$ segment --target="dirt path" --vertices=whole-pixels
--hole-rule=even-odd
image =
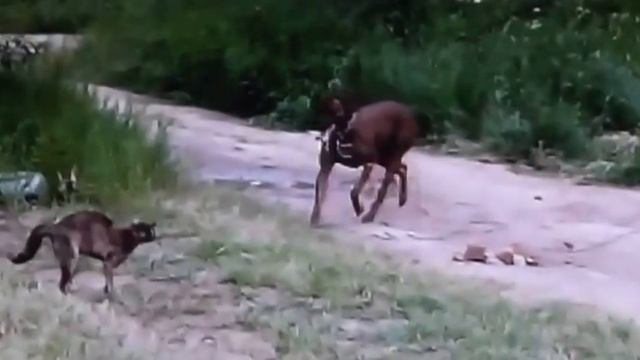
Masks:
[[[513,174],[504,166],[429,154],[417,149],[408,154],[410,199],[405,207],[398,209],[396,193],[392,191],[373,225],[361,225],[353,213],[348,198],[348,192],[358,173],[338,165],[332,175],[329,194],[323,216],[323,222],[381,249],[388,250],[412,263],[453,273],[489,279],[512,285],[505,294],[524,301],[563,300],[596,306],[622,316],[640,319],[640,269],[635,265],[640,253],[640,195],[636,191],[592,186],[577,186],[566,180]],[[170,122],[170,140],[176,155],[183,159],[196,180],[226,182],[241,187],[249,187],[268,198],[282,202],[307,215],[312,207],[313,183],[317,169],[317,153],[319,145],[312,134],[269,131],[250,127],[226,115],[190,107],[179,107],[108,88],[98,88],[98,95],[119,101],[120,107],[128,97],[137,105],[144,105],[148,116]],[[543,266],[538,268],[454,263],[450,257],[470,243],[481,243],[496,251],[515,242],[525,245],[540,258]],[[564,247],[563,242],[571,242],[575,248],[571,253]],[[381,170],[376,168],[375,178],[380,179]]]

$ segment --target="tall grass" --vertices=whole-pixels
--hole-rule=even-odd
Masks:
[[[160,131],[156,137],[149,140],[143,129],[129,116],[119,116],[104,109],[99,109],[97,101],[86,91],[79,91],[72,84],[64,82],[62,73],[45,65],[11,72],[0,72],[0,151],[4,170],[31,170],[43,172],[52,186],[57,186],[57,172],[67,175],[73,166],[77,167],[80,190],[92,200],[108,203],[116,203],[132,194],[142,194],[148,191],[173,184],[175,179],[175,172],[169,157],[165,131]]]

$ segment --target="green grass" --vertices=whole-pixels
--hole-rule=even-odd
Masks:
[[[134,343],[129,342],[131,335],[124,322],[114,317],[111,311],[103,307],[89,304],[70,296],[66,297],[51,289],[37,288],[34,282],[25,275],[17,273],[13,267],[2,263],[0,267],[0,335],[3,344],[0,348],[0,359],[46,359],[75,360],[94,359],[137,360],[156,359],[158,354],[154,342],[138,337]]]
[[[42,172],[47,177],[51,188],[57,188],[57,171],[66,176],[75,165],[78,172],[78,185],[84,198],[88,200],[114,204],[127,199],[132,195],[143,195],[153,190],[169,187],[175,183],[176,175],[174,164],[170,161],[165,129],[161,129],[155,138],[148,139],[143,128],[136,122],[132,113],[118,114],[101,106],[87,90],[79,90],[63,80],[64,76],[54,67],[43,65],[13,72],[0,72],[0,150],[4,170],[30,170]]]
[[[221,189],[206,190],[200,189],[200,199],[178,205],[185,226],[199,231],[203,241],[193,254],[220,267],[229,281],[244,289],[274,289],[280,294],[276,303],[252,299],[247,323],[257,328],[269,328],[277,338],[279,355],[284,359],[302,359],[355,358],[359,355],[371,359],[394,358],[408,359],[429,357],[437,359],[633,359],[640,354],[640,334],[635,327],[611,318],[597,318],[565,305],[551,305],[532,308],[519,307],[497,297],[493,288],[435,273],[411,273],[390,261],[358,247],[337,242],[322,232],[310,231],[303,220],[291,215],[284,209],[267,207],[234,192]]]
[[[199,240],[183,238],[164,239],[162,247],[143,247],[130,259],[136,282],[119,288],[127,317],[121,318],[83,303],[74,295],[65,297],[56,292],[55,284],[36,289],[26,275],[16,275],[13,267],[1,266],[0,289],[0,323],[4,342],[12,345],[0,348],[0,355],[16,358],[47,349],[62,359],[95,359],[108,355],[115,359],[137,359],[158,358],[158,344],[142,342],[134,333],[125,344],[116,340],[127,333],[125,320],[153,319],[151,324],[172,321],[178,330],[183,322],[192,323],[195,316],[220,316],[226,325],[210,328],[211,334],[231,329],[245,333],[262,334],[261,338],[272,341],[280,359],[559,359],[635,359],[640,353],[640,334],[635,326],[587,309],[560,304],[526,307],[511,303],[497,296],[498,286],[455,278],[432,272],[412,272],[401,264],[355,245],[336,241],[331,235],[320,231],[310,231],[305,222],[282,207],[266,206],[235,191],[207,186],[174,197],[160,196],[146,209],[160,220],[161,233],[186,232],[195,233]],[[164,339],[177,336],[178,332],[166,331]],[[161,283],[149,280],[164,277],[172,278]],[[194,256],[180,256],[187,250]]]

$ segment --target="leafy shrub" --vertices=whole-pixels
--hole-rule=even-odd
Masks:
[[[509,112],[504,109],[497,107],[493,107],[485,116],[486,121],[484,122],[483,137],[489,148],[500,154],[512,156],[525,156],[530,149],[530,145],[533,141],[533,132],[530,122],[526,119],[522,118],[521,114],[517,112]]]
[[[589,138],[609,130],[632,130],[640,124],[639,39],[634,35],[640,21],[640,7],[632,0],[569,0],[561,2],[492,0],[479,2],[360,0],[345,2],[334,0],[317,3],[302,3],[291,0],[242,0],[218,3],[201,0],[141,0],[136,2],[96,0],[104,9],[90,26],[88,45],[79,60],[85,77],[245,116],[270,113],[266,120],[294,128],[315,128],[321,126],[314,111],[316,100],[333,91],[326,84],[338,80],[342,91],[355,93],[372,100],[390,98],[409,103],[419,114],[423,134],[453,131],[523,157],[539,141],[571,158],[588,156]]]
[[[96,100],[85,91],[78,91],[62,81],[58,72],[42,68],[35,68],[14,72],[0,71],[0,152],[7,169],[33,170],[43,172],[53,186],[57,183],[57,172],[68,173],[73,166],[77,166],[80,187],[88,191],[95,199],[103,201],[118,201],[126,194],[137,193],[172,184],[175,174],[170,161],[164,132],[160,132],[157,138],[148,141],[144,132],[129,116],[120,116],[108,111],[98,110]]]
[[[0,4],[0,32],[9,32],[18,33],[22,32],[43,33],[73,33],[85,27],[95,19],[97,15],[113,6],[117,2],[112,0],[3,0]]]

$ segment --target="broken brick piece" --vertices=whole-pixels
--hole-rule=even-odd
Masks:
[[[514,254],[520,255],[524,257],[532,257],[533,253],[529,247],[524,245],[520,243],[511,243],[511,248]]]
[[[482,246],[474,245],[468,245],[465,252],[463,256],[464,261],[483,262],[483,263],[487,261],[486,248]]]
[[[514,265],[514,256],[513,252],[506,250],[508,251],[504,251],[500,252],[496,255],[497,259],[501,261],[503,264],[508,265]]]
[[[511,245],[515,259],[514,263],[517,265],[539,266],[539,263],[530,249],[526,247],[519,243],[514,243]]]
[[[526,266],[526,261],[525,257],[519,254],[514,252],[513,255],[514,261],[514,265],[519,266]]]
[[[464,256],[461,254],[454,254],[454,256],[452,258],[453,261],[460,262],[464,262]]]
[[[533,266],[539,266],[539,262],[534,258],[532,257],[525,257],[525,261],[526,265]]]

